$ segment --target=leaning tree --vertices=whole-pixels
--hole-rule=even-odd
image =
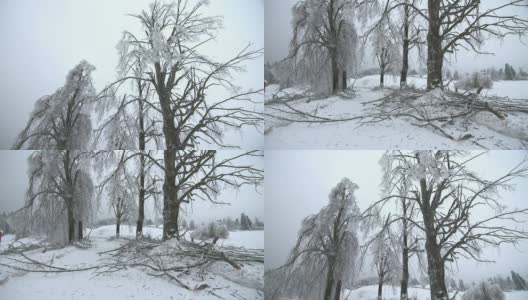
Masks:
[[[528,174],[528,164],[523,161],[501,176],[492,180],[485,179],[472,170],[471,163],[481,157],[483,153],[469,153],[461,151],[388,151],[381,160],[384,173],[383,181],[386,197],[372,204],[369,210],[390,206],[389,202],[405,199],[414,204],[419,211],[419,218],[399,216],[399,220],[403,218],[424,234],[431,294],[433,300],[448,299],[448,294],[445,279],[445,265],[461,257],[487,261],[479,255],[484,246],[511,243],[528,238],[528,232],[515,226],[516,222],[521,222],[528,213],[528,209],[507,209],[500,197],[502,191],[512,188],[512,181],[518,178],[525,178]],[[491,214],[475,213],[481,208],[486,208]],[[394,188],[403,184],[407,187],[406,192]]]
[[[41,98],[36,102],[35,107],[26,126],[18,136],[13,148],[18,149],[26,148],[31,149],[42,150],[46,149],[51,150],[55,149],[62,150],[83,150],[87,149],[92,133],[90,115],[90,108],[96,96],[95,89],[93,86],[91,74],[95,69],[92,65],[83,60],[68,73],[64,86],[60,88],[52,94]]]
[[[281,284],[276,284],[276,289],[272,293],[282,294],[284,293],[308,299],[339,299],[342,288],[350,286],[354,274],[355,262],[358,252],[358,245],[357,232],[360,212],[356,202],[354,193],[359,187],[347,178],[343,178],[329,193],[329,203],[316,214],[307,217],[303,220],[297,241],[285,265],[275,272],[282,277]]]

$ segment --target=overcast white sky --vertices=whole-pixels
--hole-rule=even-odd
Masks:
[[[526,55],[528,51],[528,46],[521,44],[517,37],[509,37],[502,42],[495,40],[488,40],[482,50],[496,54],[492,56],[475,55],[474,53],[461,49],[457,56],[451,58],[453,62],[451,68],[455,68],[468,72],[477,69],[494,66],[498,68],[503,67],[506,62],[511,64],[516,68],[521,67],[528,68],[528,59]],[[274,62],[285,58],[288,54],[288,47],[292,35],[291,18],[291,7],[299,0],[266,0],[265,5],[265,62]],[[514,15],[518,15],[528,19],[528,8],[512,8],[503,10],[505,14]],[[494,0],[492,1],[482,1],[482,7],[496,7],[498,3],[508,0]],[[373,62],[367,57],[364,62],[366,66],[372,66]],[[410,68],[418,68],[416,61]],[[417,54],[411,52],[411,60]]]
[[[229,216],[236,218],[243,212],[252,218],[257,217],[262,220],[264,219],[264,197],[263,186],[256,188],[247,186],[240,189],[227,188],[220,195],[217,200],[223,202],[230,203],[227,205],[218,205],[203,201],[196,201],[190,205],[183,205],[184,212],[183,217],[188,220],[192,219],[199,223],[210,221]],[[27,165],[27,159],[32,151],[0,151],[0,199],[0,212],[10,212],[19,209],[24,203],[26,190],[28,186]],[[264,167],[264,157],[253,157],[238,161],[242,164],[251,164],[260,169]],[[97,218],[104,218],[112,216],[107,203],[101,203],[100,208],[97,214]],[[154,218],[153,204],[153,200],[146,200],[146,218]],[[234,151],[220,151],[218,158],[236,155]]]
[[[93,76],[95,85],[98,91],[114,80],[118,56],[115,48],[124,29],[137,33],[138,22],[125,14],[139,13],[154,1],[136,0],[81,0],[77,1],[63,0],[1,0],[0,5],[0,35],[2,39],[0,50],[0,86],[3,108],[0,112],[0,149],[10,149],[16,136],[25,125],[35,102],[38,98],[52,93],[63,84],[68,71],[72,69],[80,60],[85,59],[97,67]],[[224,29],[219,32],[216,41],[210,43],[203,53],[222,61],[231,57],[251,42],[256,50],[264,47],[263,33],[264,29],[263,0],[230,0],[228,1],[214,1],[202,12],[206,15],[223,15]],[[247,64],[247,72],[237,76],[234,82],[245,88],[262,89],[264,56]],[[254,130],[248,130],[243,138],[237,133],[231,132],[227,133],[228,139],[247,145],[263,145],[263,136]]]
[[[266,224],[265,237],[266,248],[265,255],[265,269],[277,267],[284,264],[291,249],[295,243],[302,219],[317,212],[328,203],[328,193],[343,177],[347,177],[360,186],[356,196],[359,207],[363,209],[380,197],[381,169],[378,162],[383,151],[266,151],[265,160],[266,179],[265,184],[265,220]],[[484,276],[509,273],[512,269],[524,274],[528,273],[528,262],[526,258],[528,251],[528,242],[524,242],[519,245],[522,253],[507,246],[497,249],[490,248],[485,251],[485,257],[496,259],[496,264],[478,264],[472,261],[460,260],[456,277],[468,280],[476,280]],[[528,153],[525,151],[498,151],[489,153],[474,166],[474,170],[479,172],[486,178],[492,179],[502,174],[521,160]],[[517,181],[517,190],[503,193],[504,202],[508,207],[528,208],[528,180]],[[486,214],[487,210],[473,213]]]

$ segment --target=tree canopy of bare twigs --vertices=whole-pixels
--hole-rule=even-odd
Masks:
[[[525,178],[528,174],[528,166],[525,159],[505,174],[495,179],[484,179],[471,169],[471,161],[483,158],[483,153],[469,153],[461,151],[388,151],[383,157],[381,162],[384,172],[383,184],[386,197],[374,203],[367,211],[383,208],[391,202],[405,199],[414,204],[420,211],[418,218],[401,216],[393,221],[405,219],[424,235],[431,292],[431,299],[448,299],[445,277],[446,263],[453,262],[461,256],[479,261],[487,261],[479,255],[485,245],[515,244],[519,240],[528,238],[528,231],[514,227],[515,223],[524,222],[528,214],[528,209],[507,209],[500,199],[501,192],[512,188],[512,181],[519,178]],[[488,208],[490,215],[480,215],[472,212],[483,207]],[[407,187],[404,193],[399,188],[403,185]],[[514,225],[506,225],[500,222],[509,222]]]
[[[147,83],[155,93],[155,97],[145,95],[138,102],[136,96],[129,99],[125,97],[111,109],[117,114],[131,103],[140,103],[144,109],[149,109],[149,124],[144,124],[144,133],[149,132],[159,140],[165,142],[156,149],[179,150],[198,147],[200,142],[215,146],[227,146],[222,141],[223,130],[227,128],[241,128],[247,126],[258,128],[262,125],[262,118],[255,104],[259,101],[254,100],[262,91],[243,90],[233,84],[233,75],[244,70],[243,64],[262,55],[261,50],[251,50],[251,44],[235,53],[233,57],[224,62],[216,62],[201,53],[201,49],[211,42],[222,25],[221,18],[214,16],[203,16],[202,11],[209,1],[200,0],[194,3],[182,0],[166,4],[159,1],[152,3],[149,9],[132,15],[141,25],[143,31],[136,33],[125,31],[118,47],[120,57],[119,70],[122,77],[102,91],[99,101],[115,101],[115,90],[124,82],[131,80],[139,81],[138,86]],[[230,92],[229,96],[223,97],[217,92],[219,88]],[[157,131],[163,135],[158,136]]]

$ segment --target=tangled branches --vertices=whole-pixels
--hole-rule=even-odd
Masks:
[[[409,88],[401,90],[395,90],[381,98],[369,101],[362,102],[363,110],[346,112],[340,116],[332,116],[330,112],[322,111],[334,100],[339,98],[326,99],[326,103],[318,104],[312,112],[305,108],[299,108],[299,104],[306,99],[310,99],[310,95],[297,95],[293,98],[288,94],[280,99],[276,97],[271,101],[267,103],[267,110],[271,112],[266,114],[267,118],[293,123],[325,123],[355,121],[357,128],[399,118],[409,121],[412,125],[423,128],[428,128],[455,142],[473,139],[474,135],[470,133],[471,125],[488,112],[490,117],[505,123],[509,116],[520,116],[528,113],[528,105],[526,99],[512,99],[507,97],[489,96],[480,96],[480,89],[475,93],[460,93],[456,91],[435,89],[431,91]],[[514,137],[524,140],[528,138],[522,135]]]
[[[83,267],[71,267],[59,266],[57,262],[70,248],[66,247],[57,252],[49,251],[47,247],[41,244],[16,246],[10,246],[8,250],[2,253],[4,255],[0,261],[0,266],[23,272],[54,273],[93,271],[94,276],[124,271],[130,268],[137,268],[152,276],[167,278],[186,290],[193,291],[203,290],[209,287],[204,281],[208,267],[216,263],[225,263],[236,270],[240,270],[246,265],[264,263],[263,249],[246,249],[241,247],[225,246],[216,246],[216,239],[210,243],[202,242],[198,243],[184,239],[162,242],[158,240],[143,239],[139,240],[133,239],[116,248],[99,252],[97,261]],[[196,281],[196,274],[198,274],[200,280]],[[39,251],[46,254],[40,257]]]

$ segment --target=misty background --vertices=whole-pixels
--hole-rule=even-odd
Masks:
[[[446,67],[450,69],[454,69],[465,72],[471,72],[494,66],[498,69],[504,67],[505,63],[511,64],[517,71],[519,67],[526,69],[528,68],[528,61],[526,53],[528,52],[528,40],[520,41],[519,37],[511,36],[507,36],[503,41],[495,39],[487,40],[480,51],[494,53],[494,55],[478,55],[470,51],[461,48],[455,55],[446,55],[447,61]],[[289,43],[293,35],[291,21],[292,17],[291,8],[300,0],[265,0],[265,61],[271,63],[281,60],[288,56]],[[511,7],[500,11],[505,14],[510,15],[517,15],[528,19],[528,8],[515,8]],[[362,60],[360,69],[365,68],[375,67],[376,64],[370,54],[368,46],[365,52],[365,56]],[[414,69],[418,70],[421,66],[417,60],[418,52],[416,49],[412,49],[409,56],[410,62],[410,70]],[[495,0],[493,1],[482,1],[481,4],[482,9],[498,7],[500,3],[509,0]]]
[[[221,205],[199,200],[193,202],[182,206],[183,218],[187,220],[194,220],[198,225],[202,222],[214,221],[226,217],[239,218],[242,212],[249,216],[252,220],[256,217],[263,221],[264,217],[264,195],[262,186],[256,189],[252,186],[247,186],[239,189],[229,188],[222,191],[216,201],[229,203]],[[0,213],[5,212],[9,213],[17,210],[23,206],[25,202],[25,194],[29,184],[27,172],[28,167],[27,160],[33,151],[23,150],[12,151],[6,150],[0,151],[0,189],[1,193],[0,198]],[[96,220],[114,217],[107,199],[103,198],[99,204],[99,209],[96,213]],[[145,202],[145,219],[149,219],[154,220],[154,198],[148,198]],[[244,164],[250,163],[261,170],[264,166],[264,157],[252,157],[239,162]],[[218,154],[220,159],[223,155],[235,155],[228,153],[232,151],[223,151]],[[98,179],[93,176],[92,179],[95,185]],[[131,224],[135,224],[135,220],[130,220]],[[162,203],[158,203],[159,207],[162,207]]]
[[[46,1],[32,0],[1,0],[0,5],[0,35],[3,41],[0,50],[0,88],[3,107],[0,111],[0,149],[11,149],[16,136],[24,127],[36,101],[41,97],[50,94],[63,85],[67,74],[80,60],[85,59],[96,67],[93,77],[95,87],[98,92],[116,79],[116,68],[118,61],[116,46],[125,30],[137,33],[140,27],[138,20],[126,14],[140,14],[142,9],[147,9],[154,0],[114,0],[110,1],[98,0],[85,1],[51,0]],[[205,15],[223,16],[224,28],[218,31],[218,37],[201,48],[204,54],[216,60],[223,61],[230,58],[250,43],[254,49],[262,49],[264,45],[264,4],[262,0],[232,0],[228,1],[213,1],[201,12]],[[264,57],[262,56],[257,59],[246,63],[246,71],[234,77],[234,83],[247,89],[262,90]],[[252,146],[253,149],[263,144],[263,134],[254,129],[248,128],[241,133],[232,130],[226,133],[226,142]]]
[[[381,186],[382,171],[378,162],[384,151],[345,151],[337,150],[329,151],[321,150],[319,151],[266,151],[265,162],[266,179],[264,188],[266,193],[265,216],[266,229],[265,234],[265,270],[276,268],[286,263],[290,250],[294,247],[302,220],[306,217],[317,212],[328,203],[328,193],[343,177],[347,177],[360,186],[355,195],[359,207],[362,211],[375,201],[381,199]],[[517,244],[517,249],[510,245],[503,245],[499,248],[486,247],[481,257],[496,260],[494,264],[485,264],[462,258],[459,259],[453,269],[454,277],[466,280],[477,280],[498,274],[505,275],[514,270],[523,274],[528,273],[528,262],[526,258],[528,251],[528,240]],[[478,159],[470,167],[486,179],[495,179],[507,172],[528,155],[527,151],[491,151]],[[505,191],[501,193],[503,202],[508,208],[528,208],[528,179],[513,181],[516,186],[515,191]],[[410,262],[410,276],[419,278],[415,257]],[[473,211],[481,216],[492,212],[484,209]],[[515,225],[528,227],[528,223]],[[371,267],[364,266],[363,273]],[[358,231],[358,237],[362,239],[362,234]]]

